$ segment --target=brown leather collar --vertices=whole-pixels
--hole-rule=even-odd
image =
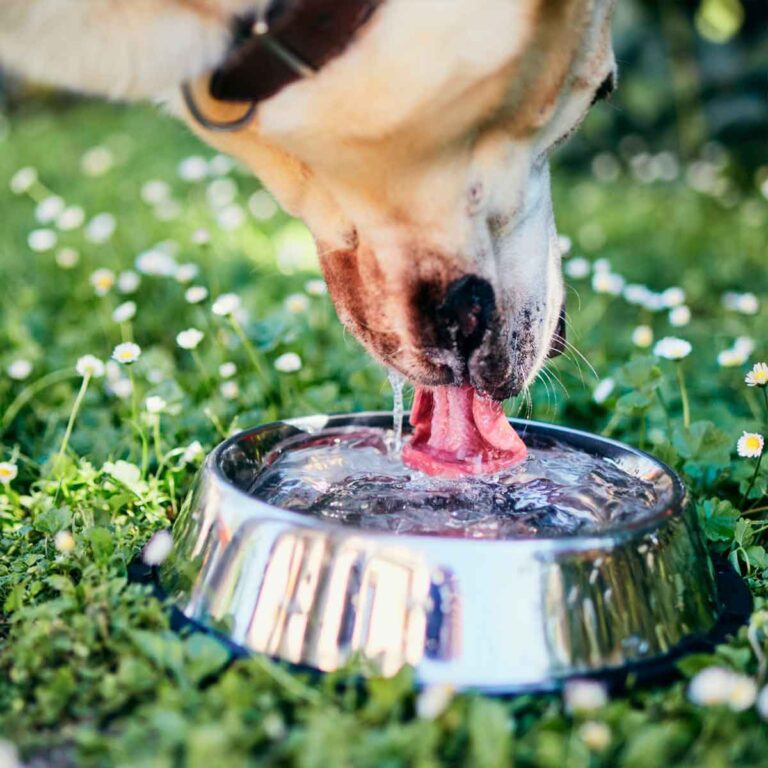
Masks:
[[[235,45],[223,65],[213,73],[210,83],[210,93],[213,98],[225,101],[259,102],[269,98],[290,84],[321,69],[324,65],[344,52],[360,29],[383,0],[273,0],[265,17],[261,18],[252,16],[238,20]]]

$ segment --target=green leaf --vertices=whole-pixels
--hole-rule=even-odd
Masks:
[[[704,500],[697,504],[697,511],[699,520],[706,537],[711,541],[729,542],[734,539],[736,526],[740,517],[740,512],[727,500],[713,498]]]
[[[684,459],[692,460],[697,463],[704,464],[713,469],[721,469],[729,466],[732,443],[732,438],[709,421],[699,421],[694,423],[687,429],[681,425],[676,426],[673,432],[673,445]]]
[[[217,672],[229,662],[230,655],[224,645],[211,636],[200,633],[195,633],[187,638],[184,642],[184,651],[186,662],[186,671],[188,676],[193,682],[198,683]]]
[[[701,653],[697,654],[692,654],[684,657],[675,665],[687,678],[691,678],[699,672],[709,667],[718,665],[720,663],[714,654],[708,654]]]
[[[177,678],[181,678],[184,663],[185,649],[181,640],[174,632],[167,630],[160,632],[153,632],[145,630],[130,630],[130,637],[136,648],[158,667],[174,674]]]
[[[639,389],[648,388],[654,390],[661,382],[663,377],[655,356],[644,356],[635,358],[618,369],[614,375],[618,385],[633,389]]]
[[[112,534],[107,529],[100,527],[93,527],[85,530],[85,537],[89,543],[96,559],[103,562],[109,559],[114,549],[114,542]]]
[[[641,415],[647,411],[653,401],[652,397],[647,391],[637,390],[623,395],[616,401],[616,410],[620,413],[632,416],[636,416]]]
[[[120,460],[116,462],[106,462],[102,468],[104,473],[120,483],[138,496],[141,496],[147,492],[148,487],[146,482],[142,480],[140,467],[128,462]]]
[[[68,507],[52,507],[39,514],[35,519],[33,525],[34,529],[40,532],[52,536],[62,530],[66,529],[71,525],[72,519],[72,513]]]
[[[469,764],[478,768],[503,768],[510,764],[511,734],[509,718],[505,708],[500,702],[483,698],[473,698],[469,706],[467,726],[470,740],[470,755]]]

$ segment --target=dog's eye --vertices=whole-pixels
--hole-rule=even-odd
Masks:
[[[616,83],[615,76],[612,71],[603,81],[596,91],[591,102],[593,106],[597,101],[602,101],[608,99],[615,89]]]

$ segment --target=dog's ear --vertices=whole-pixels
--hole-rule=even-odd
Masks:
[[[222,60],[230,43],[232,21],[236,14],[259,3],[252,0],[0,0],[0,64],[21,75],[46,84],[121,99],[162,98],[181,83],[213,68]]]

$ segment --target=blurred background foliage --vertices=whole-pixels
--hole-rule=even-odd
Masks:
[[[768,4],[763,0],[619,0],[614,28],[614,42],[619,69],[620,86],[612,100],[613,110],[594,110],[583,130],[567,147],[564,160],[571,163],[583,162],[597,151],[614,146],[631,152],[644,144],[652,153],[670,149],[686,161],[707,152],[713,141],[727,149],[736,167],[735,178],[743,185],[762,182],[768,174],[766,151],[768,126]]]

